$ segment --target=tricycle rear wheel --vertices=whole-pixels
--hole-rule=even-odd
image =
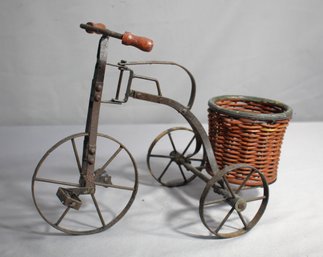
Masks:
[[[198,141],[195,134],[191,129],[183,127],[174,127],[164,131],[157,136],[152,143],[149,148],[147,156],[147,162],[148,168],[152,176],[161,184],[168,187],[174,187],[186,185],[192,181],[196,176],[185,168],[182,163],[184,162],[188,162],[201,171],[205,165],[204,149]]]
[[[263,215],[267,205],[269,197],[269,189],[264,175],[256,169],[248,165],[242,164],[238,164],[234,165],[228,166],[213,176],[209,181],[203,191],[200,200],[199,211],[201,220],[208,230],[218,238],[227,238],[236,237],[246,233],[254,227]],[[229,184],[226,175],[238,169],[244,169],[245,175],[242,180],[240,185]],[[254,178],[254,176],[258,176],[261,186],[248,186],[250,179]]]

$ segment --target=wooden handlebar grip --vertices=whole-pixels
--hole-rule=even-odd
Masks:
[[[126,45],[130,45],[135,47],[143,51],[149,52],[152,50],[153,46],[153,42],[151,39],[144,37],[137,36],[129,32],[125,32],[122,37],[122,44]]]
[[[96,28],[98,30],[102,30],[106,29],[106,27],[103,23],[99,23],[87,22],[87,25],[91,26],[94,28],[90,30],[91,29],[86,29],[86,32],[91,34],[96,33],[96,34],[100,34],[97,30],[96,32]]]

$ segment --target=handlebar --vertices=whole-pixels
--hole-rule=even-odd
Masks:
[[[94,33],[119,39],[121,40],[122,44],[126,45],[130,45],[135,47],[143,51],[149,52],[152,50],[153,46],[153,40],[150,39],[145,37],[135,35],[129,32],[125,32],[124,34],[118,33],[107,29],[105,25],[101,23],[97,23],[89,22],[86,24],[81,24],[80,26],[81,28],[86,30],[86,32],[91,34]]]

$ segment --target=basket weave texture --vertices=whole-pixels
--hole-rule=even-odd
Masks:
[[[277,173],[282,143],[285,132],[292,115],[292,109],[283,103],[267,99],[253,97],[239,96],[221,96],[210,99],[209,104],[209,136],[215,155],[215,157],[220,169],[227,165],[239,163],[246,163],[256,168],[265,175],[268,184],[275,182],[277,178]],[[227,176],[228,181],[235,184],[241,184],[246,175],[250,173],[250,170],[239,169],[229,173]],[[248,186],[257,186],[262,185],[261,178],[253,174],[248,181]]]

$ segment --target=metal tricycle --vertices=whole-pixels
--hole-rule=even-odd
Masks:
[[[263,174],[255,168],[245,164],[234,164],[219,170],[208,135],[202,125],[190,110],[194,102],[196,87],[193,75],[183,66],[173,62],[157,61],[131,62],[121,61],[115,65],[107,62],[108,42],[110,38],[120,39],[124,45],[131,45],[148,52],[153,48],[153,41],[147,38],[136,36],[128,32],[121,34],[109,30],[102,24],[89,23],[79,25],[88,32],[101,35],[98,47],[96,64],[91,88],[85,132],[72,135],[61,140],[48,150],[38,163],[32,178],[32,196],[37,209],[44,220],[53,227],[68,234],[92,234],[108,229],[123,217],[134,201],[138,186],[138,176],[135,160],[125,146],[117,140],[107,135],[98,132],[100,108],[102,103],[117,104],[124,104],[131,98],[166,105],[174,109],[186,119],[191,128],[174,127],[160,133],[149,147],[147,158],[148,168],[154,178],[162,185],[169,187],[183,186],[189,183],[195,178],[200,178],[206,184],[199,200],[199,214],[202,222],[211,233],[219,238],[228,238],[242,235],[254,227],[264,213],[268,202],[269,192],[268,185]],[[178,68],[188,75],[191,84],[189,102],[185,105],[163,96],[159,81],[151,77],[138,75],[133,71],[136,67],[144,65],[170,65]],[[106,67],[119,71],[115,97],[108,101],[102,100],[102,96]],[[156,87],[156,94],[138,91],[132,87],[134,80],[144,80],[152,82]],[[231,172],[243,168],[244,174],[240,184],[229,183],[226,176]],[[250,186],[248,182],[251,176],[257,176],[262,183],[259,187]]]

